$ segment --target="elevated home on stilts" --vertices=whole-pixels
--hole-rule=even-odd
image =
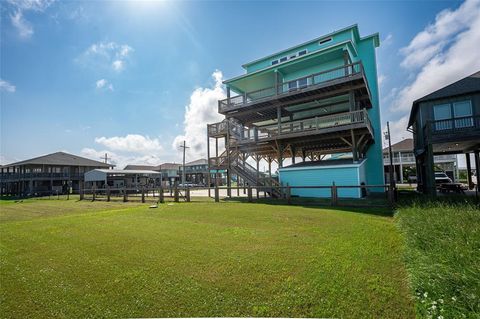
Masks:
[[[380,118],[375,50],[379,45],[379,35],[375,34],[365,37],[360,37],[357,24],[243,65],[247,73],[226,81],[227,98],[218,102],[218,112],[226,116],[223,122],[208,125],[208,163],[212,178],[221,174],[225,175],[229,186],[233,178],[240,183],[258,186],[267,186],[287,183],[291,186],[313,186],[330,185],[334,182],[338,185],[383,184],[383,169]],[[291,194],[302,196],[324,196],[298,189]],[[264,159],[268,164],[268,174],[260,172],[259,161]],[[278,180],[271,177],[272,163],[278,166]],[[348,197],[360,197],[361,193],[356,190],[342,195]],[[219,151],[219,140],[225,143],[224,152]],[[210,141],[215,140],[215,153],[212,155]],[[284,167],[284,160],[291,162],[290,166]],[[337,154],[342,154],[341,159],[335,160]]]

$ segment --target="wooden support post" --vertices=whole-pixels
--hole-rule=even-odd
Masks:
[[[296,150],[294,146],[290,145],[291,152],[292,158],[292,164],[295,164],[295,158]]]
[[[159,191],[159,201],[160,203],[164,203],[164,192],[163,188],[160,188]]]
[[[127,202],[128,200],[127,188],[125,187],[124,186],[123,198],[123,202]]]
[[[248,192],[248,202],[252,202],[253,201],[252,194],[252,187],[250,186],[249,185],[247,190]]]
[[[352,149],[353,161],[356,162],[358,161],[357,146],[356,147],[355,135],[353,130],[351,130],[352,147]]]
[[[337,204],[337,188],[335,184],[335,182],[332,183],[331,192],[331,204],[332,206],[336,206]]]
[[[175,202],[179,202],[179,190],[177,186],[178,185],[175,185],[174,194],[174,200]]]
[[[83,200],[84,198],[84,184],[81,180],[79,183],[79,190],[80,200]]]
[[[95,201],[96,197],[96,192],[95,188],[92,188],[92,201]],[[58,191],[57,189],[57,193],[58,195]]]
[[[278,106],[277,109],[277,135],[280,135],[281,133],[281,106]]]
[[[185,191],[186,195],[185,193],[186,197],[186,202],[190,202],[191,201],[190,194],[190,190],[188,187]]]
[[[141,195],[141,199],[142,203],[145,203],[145,191],[143,187],[142,186]]]
[[[240,195],[240,177],[237,173],[236,177],[237,175],[237,197],[241,196]]]
[[[476,181],[477,179],[476,188],[476,198],[478,201],[480,188],[479,182],[480,184],[480,155],[478,150],[477,150],[473,153],[475,154],[474,158],[475,156],[476,174]]]
[[[215,195],[215,202],[219,202],[219,190],[218,185],[215,185],[214,193]]]
[[[466,158],[467,176],[467,181],[468,187],[470,190],[473,189],[472,176],[471,177],[472,173],[471,166],[470,154],[468,153],[465,154]],[[477,182],[478,184],[478,181]]]
[[[211,176],[210,157],[210,144],[209,127],[210,127],[207,123],[207,171],[207,179],[208,195],[210,198],[211,194],[210,186],[211,184]]]
[[[289,185],[288,184],[287,182],[286,193],[286,197],[288,205],[289,204],[291,204],[291,189]]]
[[[107,195],[106,193],[107,197],[107,202],[110,202],[110,188],[108,185],[106,191]]]

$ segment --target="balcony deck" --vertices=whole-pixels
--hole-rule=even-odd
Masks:
[[[243,122],[257,119],[261,119],[269,116],[276,117],[276,106],[286,106],[304,102],[315,99],[343,94],[353,89],[356,93],[355,99],[362,104],[361,107],[371,107],[370,93],[363,69],[363,65],[359,62],[351,64],[346,65],[318,73],[299,78],[270,87],[259,90],[248,92],[219,101],[218,109],[219,113],[229,116],[233,116]]]
[[[237,140],[236,146],[242,151],[249,152],[255,152],[259,154],[271,154],[275,148],[271,146],[279,142],[290,145],[297,148],[319,152],[350,152],[352,133],[357,137],[359,143],[367,143],[373,140],[373,129],[366,110],[360,110],[358,111],[348,112],[283,123],[278,126],[277,124],[273,125],[250,129],[245,129],[242,135]]]

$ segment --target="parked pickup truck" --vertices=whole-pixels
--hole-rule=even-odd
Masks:
[[[452,180],[445,174],[447,173],[441,172],[435,172],[435,184],[438,186],[442,184],[448,183],[452,183]]]

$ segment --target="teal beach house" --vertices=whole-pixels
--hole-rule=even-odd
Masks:
[[[243,65],[246,74],[225,81],[227,98],[218,102],[218,111],[225,116],[225,121],[208,125],[209,156],[209,168],[212,173],[221,172],[226,174],[227,184],[233,179],[241,183],[259,186],[267,186],[280,184],[294,186],[328,186],[333,184],[347,186],[384,184],[379,100],[375,49],[379,46],[379,34],[361,37],[356,24]],[[315,197],[329,196],[326,191],[307,189],[292,189],[292,195]],[[346,197],[358,197],[362,195],[358,189],[343,189],[339,196]],[[260,172],[259,165],[262,160],[268,162],[268,173]],[[224,151],[218,151],[218,139],[226,139]],[[271,175],[272,162],[278,166],[278,178]],[[215,140],[215,152],[210,152],[211,139]]]

